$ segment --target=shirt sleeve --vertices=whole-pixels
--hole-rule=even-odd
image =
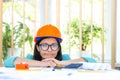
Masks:
[[[4,66],[7,67],[15,67],[14,62],[17,57],[18,59],[18,56],[12,56],[8,57],[8,58],[4,60]]]
[[[27,54],[25,58],[31,60],[33,60],[33,55],[31,54]]]
[[[71,60],[71,59],[69,55],[70,54],[62,54],[62,60]]]
[[[97,63],[96,62],[96,60],[92,58],[88,57],[81,57],[87,62]]]
[[[19,57],[17,56],[12,56],[8,57],[8,58],[4,60],[4,66],[7,67],[12,67],[10,68],[15,67],[14,62],[16,59],[17,58]],[[25,58],[31,60],[33,60],[33,55],[31,54],[27,54]]]

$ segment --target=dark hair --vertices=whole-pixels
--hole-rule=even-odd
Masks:
[[[38,60],[41,61],[42,60],[42,56],[41,56],[39,51],[37,49],[36,45],[40,45],[38,44],[44,39],[46,38],[43,38],[39,41],[37,41],[34,47],[34,55],[33,56],[34,60]],[[56,57],[54,58],[58,60],[62,60],[62,55],[60,42],[57,41],[59,46],[59,50]]]

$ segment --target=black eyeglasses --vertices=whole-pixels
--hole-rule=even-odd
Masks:
[[[56,51],[59,47],[59,45],[55,43],[53,43],[50,45],[46,43],[43,43],[39,44],[40,48],[45,51],[47,51],[49,48],[50,46],[51,50]]]

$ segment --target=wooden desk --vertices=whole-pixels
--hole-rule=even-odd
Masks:
[[[52,68],[29,68],[29,70],[15,70],[15,68],[8,68],[0,67],[0,80],[120,80],[120,71],[116,70],[106,71],[99,71],[101,70],[97,71],[83,70],[79,70],[67,69],[57,70],[53,71]]]

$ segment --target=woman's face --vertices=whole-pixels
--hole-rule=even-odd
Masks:
[[[40,53],[40,54],[42,57],[43,58],[55,58],[57,55],[58,50],[59,52],[59,48],[58,43],[55,38],[46,38],[42,40],[39,44],[39,47],[37,44],[37,48]]]

